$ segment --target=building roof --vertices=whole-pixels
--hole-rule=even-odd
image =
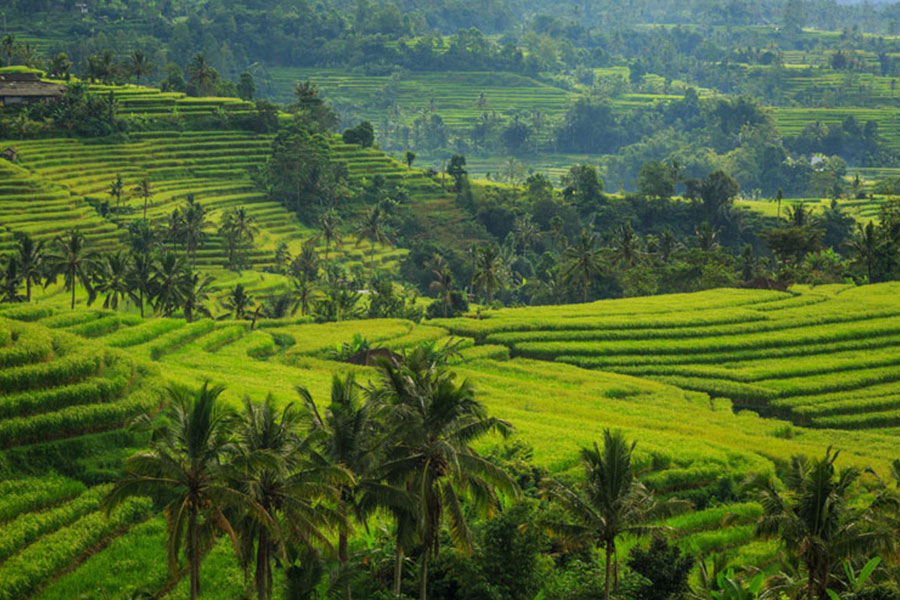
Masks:
[[[52,97],[61,96],[65,90],[64,85],[41,81],[37,75],[33,73],[0,73],[0,97],[8,96],[23,97]]]

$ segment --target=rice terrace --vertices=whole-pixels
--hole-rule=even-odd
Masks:
[[[274,599],[565,600],[900,600],[900,3],[851,1],[389,0],[121,0],[7,0],[0,11],[0,600]]]

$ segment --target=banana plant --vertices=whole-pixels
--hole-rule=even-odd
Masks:
[[[868,561],[861,569],[857,575],[849,561],[844,561],[843,565],[847,580],[848,591],[853,592],[861,592],[874,571],[881,562],[881,558],[876,556]],[[833,590],[827,589],[827,594],[831,600],[840,600],[839,594]]]

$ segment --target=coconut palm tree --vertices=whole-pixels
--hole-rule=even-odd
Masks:
[[[137,84],[140,85],[141,77],[150,75],[156,70],[156,66],[152,62],[148,56],[141,49],[136,49],[130,56],[128,68],[131,75],[133,75],[136,79]]]
[[[148,253],[141,253],[133,252],[131,258],[131,267],[128,277],[129,285],[131,290],[130,295],[133,301],[139,306],[141,318],[145,317],[145,301],[151,298],[151,289],[154,270],[154,264],[155,260],[152,254]]]
[[[583,302],[587,302],[590,287],[595,278],[604,268],[601,250],[596,247],[596,239],[593,234],[584,229],[575,244],[566,249],[562,273],[565,278],[571,281],[580,282],[583,290]]]
[[[187,268],[182,279],[179,294],[181,301],[181,306],[187,323],[191,323],[196,313],[209,317],[212,315],[206,305],[209,300],[209,296],[211,291],[211,284],[216,280],[212,277],[208,276],[203,276],[199,273],[192,272]]]
[[[367,212],[355,229],[354,233],[357,237],[357,247],[365,240],[369,241],[371,245],[370,254],[370,276],[374,278],[374,257],[376,244],[390,245],[391,241],[387,229],[386,216],[379,206],[375,205]]]
[[[19,292],[22,280],[17,259],[14,255],[6,259],[2,274],[0,274],[0,301],[7,302],[19,302],[25,299]]]
[[[474,248],[474,268],[472,286],[480,290],[484,304],[490,304],[494,294],[506,284],[509,275],[507,266],[504,261],[501,248],[495,244],[488,244]]]
[[[97,294],[104,297],[103,308],[117,310],[120,300],[123,301],[130,296],[131,284],[129,277],[131,266],[129,256],[125,253],[120,251],[110,254],[106,254],[98,261],[94,276],[94,284]]]
[[[216,83],[218,79],[218,74],[207,58],[204,53],[197,53],[191,60],[187,68],[189,82],[195,85],[206,96],[212,95]]]
[[[878,231],[873,222],[869,221],[865,226],[858,224],[856,233],[851,240],[846,243],[846,247],[854,257],[855,262],[865,267],[868,282],[872,284],[875,268],[877,263],[879,246]]]
[[[197,249],[201,248],[206,238],[204,229],[212,224],[207,220],[207,212],[204,206],[195,200],[194,195],[190,193],[187,197],[186,201],[181,210],[182,220],[182,233],[183,241],[189,257],[192,263],[195,261]]]
[[[243,284],[237,284],[232,290],[223,302],[223,306],[231,313],[233,313],[235,319],[243,319],[253,303],[253,299],[245,290]]]
[[[168,317],[183,304],[182,292],[184,287],[185,271],[184,259],[173,252],[167,252],[153,262],[153,272],[151,280],[151,286],[155,300],[155,311],[159,314]]]
[[[321,237],[325,244],[325,260],[328,261],[328,253],[332,243],[338,248],[342,246],[342,241],[338,229],[341,223],[340,215],[333,209],[324,213],[319,220],[319,224],[322,230]]]
[[[278,554],[285,560],[285,542],[291,538],[310,546],[314,541],[330,548],[330,543],[323,529],[344,524],[342,516],[329,505],[338,497],[338,486],[353,480],[346,470],[328,463],[314,449],[321,436],[315,432],[306,436],[301,435],[304,416],[291,403],[278,412],[271,394],[260,405],[245,397],[244,410],[235,426],[236,442],[232,454],[233,486],[262,510],[247,510],[236,523],[243,548],[241,556],[246,565],[255,552],[254,582],[259,600],[269,600],[273,585],[271,561]]]
[[[844,559],[865,556],[887,549],[891,544],[890,532],[883,528],[869,526],[873,521],[872,507],[851,501],[852,488],[862,472],[852,467],[838,472],[834,465],[840,453],[828,448],[823,459],[810,460],[803,456],[794,456],[783,480],[785,490],[780,490],[773,478],[757,478],[749,484],[750,489],[755,489],[764,512],[757,521],[756,532],[761,537],[779,539],[805,568],[807,577],[806,598],[824,600],[828,598],[827,590],[832,577],[832,572]]]
[[[422,348],[416,348],[397,365],[385,359],[379,363],[380,386],[372,392],[388,405],[388,430],[397,433],[389,444],[386,458],[380,469],[386,481],[400,488],[415,491],[418,534],[423,544],[420,571],[420,600],[426,600],[429,562],[440,553],[439,532],[446,517],[450,536],[460,552],[467,553],[472,551],[472,537],[461,507],[461,496],[467,496],[474,508],[486,511],[497,503],[497,489],[513,497],[519,493],[516,485],[504,471],[480,456],[472,447],[473,442],[494,431],[506,436],[513,429],[509,423],[489,416],[474,396],[474,389],[468,381],[456,382],[456,375],[443,366],[428,360],[429,354]]]
[[[296,306],[301,312],[301,316],[305,316],[309,314],[312,301],[318,289],[315,282],[307,276],[306,271],[302,271],[296,276],[292,277],[292,294],[296,300]]]
[[[115,179],[111,183],[108,189],[110,196],[116,199],[116,212],[121,214],[121,199],[124,192],[124,181],[121,175],[117,174]]]
[[[228,251],[228,259],[229,267],[239,266],[242,261],[239,251],[244,245],[252,243],[259,230],[255,218],[246,211],[245,206],[229,209],[224,215],[221,224]]]
[[[631,226],[630,221],[617,228],[614,235],[614,241],[615,245],[614,250],[613,257],[627,267],[632,267],[641,260],[641,242],[639,237]]]
[[[604,599],[609,600],[612,578],[616,588],[618,581],[618,569],[616,551],[616,541],[622,534],[646,532],[648,528],[645,524],[650,515],[660,511],[659,505],[654,502],[650,493],[635,477],[632,462],[632,455],[636,442],[628,443],[620,432],[611,432],[608,428],[604,433],[604,443],[602,451],[595,442],[593,447],[583,448],[581,454],[586,476],[582,494],[555,480],[548,480],[544,486],[546,493],[560,504],[573,519],[574,523],[550,523],[551,529],[570,545],[585,547],[598,546],[604,548],[606,564],[604,588]]]
[[[76,289],[79,283],[87,290],[89,297],[89,304],[93,299],[94,292],[91,284],[91,280],[96,261],[96,255],[86,249],[86,237],[76,228],[71,230],[64,236],[59,236],[54,240],[57,253],[47,256],[47,283],[54,281],[61,275],[63,276],[65,289],[71,292],[71,309],[74,309]]]
[[[143,219],[147,220],[147,214],[148,202],[152,195],[151,185],[148,179],[145,177],[139,181],[139,183],[132,189],[140,195],[143,200]]]
[[[438,295],[439,300],[441,307],[443,316],[447,318],[453,307],[453,302],[454,282],[452,272],[446,260],[442,255],[435,253],[432,259],[425,266],[431,270],[435,278],[429,285],[429,290]]]
[[[403,492],[381,483],[376,476],[383,436],[380,435],[379,411],[380,405],[375,396],[369,395],[364,401],[360,399],[359,388],[352,373],[343,378],[333,376],[331,390],[331,403],[322,415],[308,390],[298,386],[297,391],[307,409],[309,430],[323,433],[324,441],[321,447],[322,456],[331,464],[350,473],[354,478],[338,485],[338,507],[345,520],[339,529],[338,558],[340,564],[345,567],[350,561],[348,545],[351,515],[361,522],[365,522],[370,512],[378,507],[404,506],[408,503]],[[344,600],[350,599],[349,582],[344,582]]]
[[[227,484],[223,458],[230,445],[229,415],[217,400],[225,388],[204,383],[197,392],[174,387],[167,388],[170,400],[165,419],[155,426],[148,450],[137,453],[126,460],[124,477],[116,483],[104,500],[104,507],[108,511],[129,497],[158,494],[170,499],[164,510],[166,517],[168,566],[173,577],[178,571],[179,557],[182,551],[186,553],[190,582],[190,598],[195,600],[200,593],[200,567],[204,553],[210,547],[219,533],[223,532],[230,536],[237,553],[238,542],[232,525],[226,514],[230,510],[252,510],[261,514],[261,508],[252,498]]]
[[[6,34],[0,42],[0,46],[7,58],[7,63],[11,64],[13,57],[17,55],[17,51],[18,45],[13,34]]]
[[[31,296],[32,284],[39,284],[43,276],[45,255],[45,240],[35,241],[26,233],[17,232],[13,235],[15,239],[15,256],[19,275],[25,283],[26,289],[25,302],[31,302]]]

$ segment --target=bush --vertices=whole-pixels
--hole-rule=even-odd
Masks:
[[[688,591],[688,577],[695,561],[690,554],[682,555],[681,550],[675,546],[671,546],[661,537],[655,537],[647,550],[637,547],[631,551],[627,564],[631,569],[642,576],[648,582],[636,589],[636,600],[666,600],[672,597],[678,597]]]
[[[371,147],[374,142],[374,130],[372,125],[369,121],[364,121],[355,127],[346,129],[342,135],[343,142],[347,144],[357,144],[365,148]]]

